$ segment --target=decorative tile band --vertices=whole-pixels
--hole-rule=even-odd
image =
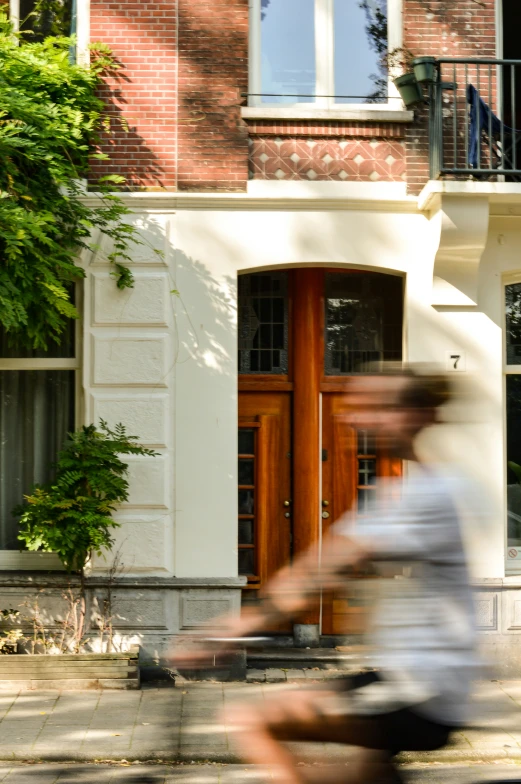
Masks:
[[[252,138],[250,142],[250,179],[281,180],[291,180],[388,181],[403,181],[405,177],[405,152],[403,143],[392,140],[346,139],[338,140],[289,138]]]

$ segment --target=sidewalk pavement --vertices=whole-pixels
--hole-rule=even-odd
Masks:
[[[0,692],[0,761],[23,760],[103,762],[116,760],[139,761],[237,763],[233,742],[233,730],[226,718],[226,708],[236,700],[265,700],[271,693],[302,687],[297,684],[184,682],[168,687],[146,686],[140,691],[116,692],[112,691],[66,692],[23,691],[16,693]],[[470,727],[455,734],[451,747],[437,752],[405,754],[400,759],[405,762],[450,762],[508,760],[521,761],[521,681],[488,681],[476,685],[474,724]],[[319,744],[298,744],[306,761],[348,761],[350,752],[348,747]]]

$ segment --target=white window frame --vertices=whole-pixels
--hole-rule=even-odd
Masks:
[[[0,371],[21,370],[73,370],[75,374],[74,384],[75,388],[75,428],[79,427],[81,423],[82,392],[81,377],[82,321],[81,316],[82,312],[81,285],[76,285],[76,292],[77,308],[80,313],[80,317],[75,324],[75,334],[74,338],[75,354],[73,358],[0,358]],[[0,570],[63,571],[64,567],[57,555],[53,553],[43,553],[0,549]]]
[[[388,103],[335,103],[334,98],[318,97],[312,102],[275,103],[263,102],[260,94],[262,90],[261,83],[261,0],[249,0],[249,87],[248,106],[260,111],[268,109],[271,117],[278,109],[281,116],[291,111],[298,113],[306,112],[319,114],[328,113],[334,114],[350,112],[390,112],[403,111],[404,107],[393,81],[394,73],[389,73],[388,88]],[[315,0],[315,6],[316,96],[330,96],[334,94],[334,0]],[[392,51],[403,46],[403,0],[388,0],[388,50]]]
[[[503,391],[503,441],[504,467],[503,486],[505,517],[504,530],[505,556],[505,571],[506,575],[521,574],[521,559],[509,559],[508,554],[508,514],[507,481],[508,468],[507,463],[507,376],[512,375],[517,375],[521,376],[521,364],[508,364],[507,359],[507,333],[506,310],[506,286],[514,284],[521,284],[521,273],[511,273],[503,277],[501,290],[502,294],[502,315],[503,326],[502,355],[503,377],[502,383]]]

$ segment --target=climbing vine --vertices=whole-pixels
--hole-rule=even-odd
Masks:
[[[131,212],[113,190],[124,185],[123,177],[109,175],[96,184],[96,196],[86,203],[84,183],[91,159],[107,157],[97,150],[98,134],[107,128],[103,102],[98,96],[98,89],[105,75],[117,67],[107,47],[97,45],[88,67],[70,62],[72,39],[58,36],[34,40],[28,35],[15,35],[5,13],[0,13],[0,322],[12,343],[31,348],[47,349],[60,338],[70,320],[79,317],[71,297],[74,282],[85,276],[77,260],[81,251],[94,248],[91,238],[101,233],[109,236],[111,249],[107,256],[118,287],[132,287],[133,279],[128,267],[130,246],[141,241],[136,228],[121,219]]]

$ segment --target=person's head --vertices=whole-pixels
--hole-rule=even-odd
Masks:
[[[393,453],[405,457],[413,457],[413,442],[420,432],[438,421],[438,411],[441,406],[450,400],[451,394],[448,378],[443,374],[409,366],[409,367],[386,367],[376,375],[363,375],[353,379],[352,393],[350,395],[350,404],[353,408],[354,421],[357,428],[375,431],[387,449]]]

